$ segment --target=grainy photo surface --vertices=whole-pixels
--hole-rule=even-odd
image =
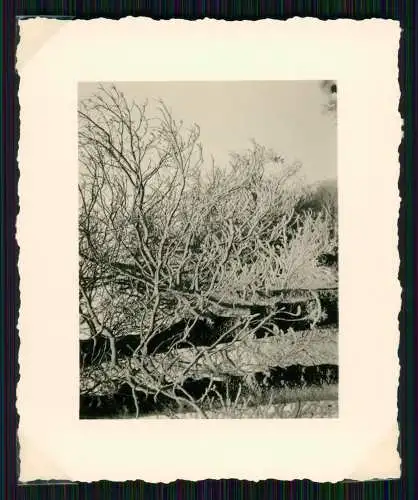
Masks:
[[[78,85],[79,215],[80,419],[156,418],[338,418],[338,217],[337,162],[337,81],[300,81],[180,82],[87,82]]]

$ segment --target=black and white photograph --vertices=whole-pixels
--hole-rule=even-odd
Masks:
[[[337,114],[337,80],[316,80],[159,82],[78,82],[79,313],[79,419],[144,419],[148,418],[261,419],[338,418],[339,372]]]
[[[16,401],[21,481],[58,480],[82,482],[143,480],[154,483],[231,478],[248,481],[305,479],[320,482],[400,477],[398,410],[401,289],[399,278],[399,148],[402,138],[398,68],[400,26],[393,22],[293,18],[285,21],[227,22],[213,19],[157,21],[130,17],[121,19],[70,20],[30,19],[19,21],[21,39],[17,56],[19,87],[18,214],[15,231],[19,252],[18,380]]]

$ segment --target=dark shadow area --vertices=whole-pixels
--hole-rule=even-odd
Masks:
[[[334,384],[338,383],[339,376],[338,365],[328,364],[322,364],[320,365],[307,366],[301,365],[292,365],[286,368],[278,367],[272,368],[268,375],[258,373],[256,376],[263,386],[281,388],[285,387],[289,388],[306,387],[318,386]]]
[[[128,383],[123,383],[117,393],[104,395],[80,395],[80,403],[79,414],[81,419],[116,418],[136,414],[136,410],[135,401],[132,394],[132,390]],[[135,391],[138,407],[141,409],[139,414],[143,416],[160,412],[165,409],[173,407],[173,403],[172,399],[160,395],[156,398],[151,395],[147,395],[140,391]]]
[[[152,337],[146,345],[148,354],[153,354],[165,352],[175,344],[179,348],[210,346],[233,325],[237,318],[233,318],[212,314],[208,317],[195,320],[183,320],[178,322]],[[297,299],[281,300],[273,305],[255,305],[250,307],[248,311],[251,315],[257,314],[257,319],[249,327],[255,327],[260,319],[270,314],[274,308],[278,311],[271,321],[275,325],[285,333],[290,327],[295,331],[308,330],[311,326],[311,320],[307,318],[307,307],[315,301],[304,298]],[[108,339],[104,337],[98,337],[94,339],[80,340],[80,365],[85,366],[110,360],[110,347]],[[318,291],[323,315],[317,323],[316,327],[338,326],[338,294],[337,289],[325,289]],[[129,357],[141,345],[142,339],[141,335],[126,335],[116,339],[116,349],[119,357]],[[264,338],[273,335],[269,327],[257,329],[256,338]],[[221,344],[232,341],[237,332],[233,331],[228,335],[223,336]],[[268,298],[274,298],[275,293],[280,294],[280,290],[269,294]]]
[[[198,403],[211,400],[220,405],[220,397],[224,400],[233,400],[240,395],[247,395],[252,391],[257,393],[261,396],[266,389],[278,389],[277,394],[280,395],[280,389],[288,388],[292,389],[299,388],[320,387],[326,385],[337,384],[339,377],[337,365],[327,364],[313,366],[293,365],[286,368],[280,367],[274,367],[267,373],[256,372],[253,377],[254,385],[250,388],[247,381],[242,377],[234,375],[225,376],[222,380],[214,380],[207,377],[199,379],[187,378],[181,386],[174,388],[174,394],[184,399],[191,398]],[[117,418],[133,418],[137,410],[130,386],[125,382],[114,395],[80,395],[80,419]],[[169,410],[174,412],[179,409],[178,403],[172,398],[159,394],[155,397],[135,390],[138,408],[138,415],[143,416],[160,413]],[[191,406],[183,402],[182,408],[191,411]]]

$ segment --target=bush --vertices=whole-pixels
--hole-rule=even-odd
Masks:
[[[79,249],[80,317],[94,338],[105,338],[111,353],[111,367],[119,364],[116,339],[134,332],[139,335],[138,346],[132,350],[132,359],[136,360],[135,369],[126,368],[121,376],[125,382],[135,385],[139,381],[144,390],[152,394],[161,394],[178,400],[178,384],[168,383],[161,371],[154,365],[148,348],[161,332],[180,321],[186,321],[182,341],[187,343],[189,333],[202,317],[209,321],[215,307],[226,309],[240,303],[251,304],[259,294],[280,289],[312,287],[335,280],[332,272],[319,264],[319,256],[336,248],[335,214],[324,206],[324,195],[320,194],[309,200],[300,198],[299,164],[287,165],[280,156],[254,142],[249,150],[233,154],[229,167],[204,166],[198,125],[187,128],[173,118],[168,108],[161,101],[158,117],[147,116],[147,106],[129,102],[115,87],[101,90],[96,96],[83,102],[79,112],[80,205],[79,222]],[[228,328],[228,335],[237,341],[248,328],[250,319],[244,307],[242,316]],[[270,319],[261,317],[250,327],[254,332]],[[184,400],[196,409],[196,402],[185,395]],[[198,353],[190,363],[195,365],[203,354]],[[238,318],[239,312],[233,311],[232,316]]]

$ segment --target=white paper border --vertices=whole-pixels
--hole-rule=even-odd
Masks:
[[[153,482],[166,482],[180,479],[234,478],[251,480],[307,478],[316,481],[399,477],[400,463],[397,448],[398,322],[401,289],[397,277],[399,265],[397,238],[399,161],[397,151],[401,138],[401,121],[397,110],[399,98],[397,58],[400,30],[398,22],[377,20],[324,22],[312,19],[246,22],[205,21],[157,21],[127,18],[119,21],[104,20],[82,21],[27,20],[19,23],[21,39],[18,50],[19,92],[21,131],[18,160],[20,209],[17,224],[21,303],[19,326],[20,337],[18,401],[21,462],[20,480],[65,479],[81,481],[142,479]],[[338,165],[340,229],[340,416],[338,420],[78,421],[78,356],[77,173],[77,82],[82,81],[146,81],[338,79]]]

